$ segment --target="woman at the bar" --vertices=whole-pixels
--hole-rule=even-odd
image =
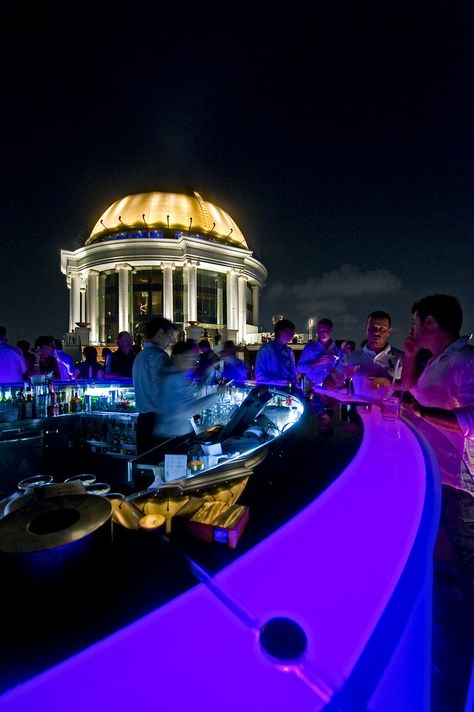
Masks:
[[[77,371],[79,372],[77,378],[91,380],[104,378],[104,372],[102,364],[98,360],[98,355],[97,350],[94,346],[88,345],[83,348],[83,361],[77,363],[76,366]]]

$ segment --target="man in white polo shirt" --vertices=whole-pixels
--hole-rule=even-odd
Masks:
[[[391,346],[388,341],[392,331],[391,317],[387,312],[379,310],[373,312],[368,316],[365,330],[367,342],[363,347],[352,352],[347,353],[338,362],[334,370],[324,381],[324,387],[334,389],[343,385],[346,366],[353,366],[357,369],[353,378],[354,394],[373,398],[377,396],[376,384],[388,384],[400,378],[403,352]]]
[[[469,343],[470,335],[460,336],[463,314],[458,299],[450,295],[436,294],[422,298],[412,306],[412,326],[404,343],[404,355],[402,380],[404,388],[410,392],[415,400],[409,405],[415,413],[442,432],[463,459],[463,466],[458,471],[449,471],[441,466],[441,476],[443,484],[467,491],[474,497],[474,347]],[[421,372],[417,360],[417,354],[422,349],[428,349],[432,355]]]

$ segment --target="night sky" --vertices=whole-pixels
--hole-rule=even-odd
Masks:
[[[282,313],[304,331],[309,317],[331,316],[335,325],[334,337],[362,340],[366,315],[376,308],[390,312],[394,322],[393,344],[400,347],[410,323],[410,307],[417,298],[440,291],[459,296],[465,313],[463,332],[474,331],[473,262],[474,206],[474,2],[394,2],[327,2],[292,7],[293,15],[277,14],[274,3],[228,3],[210,19],[202,7],[188,13],[182,4],[166,17],[158,13],[161,5],[115,4],[113,16],[88,5],[22,5],[3,11],[2,33],[3,207],[1,219],[3,268],[0,323],[8,327],[12,343],[48,332],[61,337],[68,329],[68,291],[60,267],[60,249],[77,249],[102,213],[117,199],[136,192],[194,190],[229,212],[270,274],[261,298],[260,327],[270,331],[272,314]]]

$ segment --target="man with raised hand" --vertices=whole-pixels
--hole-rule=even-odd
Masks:
[[[443,294],[435,294],[423,298],[412,306],[412,325],[405,341],[402,378],[403,386],[415,399],[407,404],[416,414],[441,431],[452,444],[463,459],[463,466],[457,471],[451,472],[441,468],[442,483],[468,492],[474,496],[474,347],[469,343],[470,335],[460,336],[463,315],[461,305],[456,297]],[[431,357],[421,369],[417,355],[421,350],[430,351]]]

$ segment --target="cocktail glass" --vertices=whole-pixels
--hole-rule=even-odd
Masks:
[[[354,393],[353,382],[353,378],[355,374],[359,368],[359,365],[349,364],[343,364],[342,369],[347,389],[347,395],[351,395]]]

